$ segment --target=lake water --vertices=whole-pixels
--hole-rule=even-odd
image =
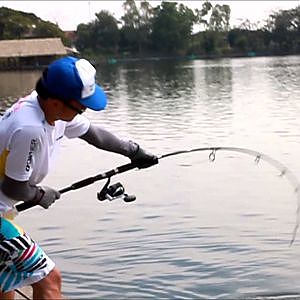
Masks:
[[[113,182],[121,181],[129,194],[136,194],[136,202],[98,202],[96,195],[105,182],[101,181],[79,190],[66,193],[49,211],[37,207],[20,214],[16,221],[20,224],[38,241],[57,264],[63,274],[63,291],[66,298],[76,299],[144,299],[255,298],[291,298],[300,294],[300,233],[291,247],[289,245],[296,219],[297,199],[293,188],[285,177],[280,177],[280,171],[261,160],[257,165],[254,157],[242,153],[217,151],[215,162],[209,161],[209,150],[161,159],[158,165],[148,169],[131,171],[112,177]],[[300,179],[300,56],[211,60],[139,62],[98,67],[98,79],[108,93],[109,101],[107,109],[102,112],[85,112],[88,118],[123,138],[133,139],[145,148],[159,155],[175,151],[200,147],[229,146],[247,148],[267,154],[285,165]],[[60,189],[83,178],[92,176],[130,161],[124,157],[92,148],[82,141],[65,139],[56,168],[43,183]],[[0,93],[3,108],[7,102],[30,91],[39,75],[40,71],[0,72]]]

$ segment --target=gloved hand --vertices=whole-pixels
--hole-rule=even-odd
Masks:
[[[135,143],[137,147],[137,150],[130,156],[131,162],[137,164],[138,169],[147,168],[153,165],[158,164],[158,157],[150,153],[143,149],[137,144]]]
[[[46,209],[47,209],[58,199],[59,199],[61,194],[56,190],[46,186],[42,186],[44,187],[39,187],[40,198],[37,204],[41,206]]]

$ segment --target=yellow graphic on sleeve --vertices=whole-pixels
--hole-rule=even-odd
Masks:
[[[5,150],[1,153],[0,158],[0,178],[3,177],[4,177],[5,171],[6,160],[9,153],[9,151],[7,150]]]
[[[0,179],[4,177],[5,173],[5,169],[7,157],[9,153],[9,151],[7,150],[5,150],[1,153],[0,158]],[[13,223],[12,221],[16,216],[18,213],[16,209],[14,208],[11,209],[7,211],[2,213],[1,213],[0,217],[2,217],[8,220],[12,223]],[[23,229],[14,224],[18,231],[22,234],[24,233]]]

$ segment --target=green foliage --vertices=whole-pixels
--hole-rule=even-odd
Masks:
[[[208,31],[200,32],[195,38],[196,42],[194,40],[194,47],[196,43],[197,44],[198,44],[198,53],[202,55],[215,56],[222,55],[226,53],[224,52],[228,52],[228,42],[226,38],[226,33],[221,32],[217,31],[207,30]]]
[[[228,40],[230,47],[235,49],[240,52],[246,52],[248,49],[248,40],[245,35],[246,30],[236,29],[232,30],[231,30],[228,35]]]
[[[107,11],[103,10],[96,14],[96,19],[88,24],[79,24],[76,31],[77,37],[75,44],[78,50],[83,53],[97,53],[116,54],[118,49],[119,37],[120,39],[117,20]]]
[[[266,25],[265,29],[272,33],[273,49],[274,51],[285,52],[285,53],[290,52],[295,53],[300,51],[300,5],[295,8],[288,10],[281,10],[270,15]]]
[[[24,13],[23,12],[15,11],[5,7],[1,7],[0,10],[0,39],[11,39],[20,38],[24,35],[30,33],[33,29],[35,25],[35,23],[33,20],[33,15]]]
[[[222,5],[216,4],[212,9],[211,18],[210,16],[209,25],[209,29],[215,31],[228,31],[229,27],[229,23],[231,10],[229,6],[230,5]]]
[[[198,34],[194,37],[193,42],[192,49],[197,49],[197,53],[202,55],[215,56],[227,54],[230,50],[228,42],[226,38],[226,34],[229,29],[229,25],[231,9],[228,5],[218,5],[220,4],[212,5],[209,1],[205,1],[202,5],[201,11],[196,9],[196,24],[204,25],[205,31]]]
[[[300,5],[293,9],[276,11],[269,16],[264,27],[259,26],[259,22],[253,24],[248,20],[243,21],[239,27],[231,29],[229,25],[231,12],[229,5],[222,5],[207,1],[201,3],[201,7],[194,11],[186,6],[172,1],[163,1],[154,8],[146,1],[125,0],[123,4],[124,13],[120,20],[115,19],[108,11],[102,10],[96,14],[96,19],[86,24],[79,24],[77,28],[75,45],[82,55],[98,61],[106,57],[145,56],[149,54],[153,55],[182,56],[187,55],[191,57],[204,56],[213,57],[225,55],[237,55],[293,54],[300,53]],[[65,38],[64,33],[56,24],[44,21],[34,15],[1,7],[0,12],[0,39],[61,37],[66,45],[70,44]],[[194,25],[200,25],[201,29],[197,34],[193,33]]]
[[[114,53],[117,51],[119,40],[119,31],[117,21],[108,11],[102,11],[96,14],[96,21],[92,23],[93,35],[92,33],[93,40],[96,50],[103,51],[105,48],[108,53]]]
[[[161,6],[156,7],[152,25],[152,43],[154,50],[162,52],[172,54],[177,54],[184,53],[188,47],[190,43],[193,24],[196,22],[196,16],[192,10],[182,4],[180,4],[178,9],[177,3],[173,2],[162,2]]]
[[[299,7],[293,9],[272,14],[268,22],[268,28],[259,28],[259,22],[252,24],[246,19],[239,28],[230,29],[229,24],[231,11],[229,5],[222,5],[207,1],[202,4],[201,8],[194,11],[184,5],[173,2],[164,1],[153,9],[147,1],[124,0],[124,14],[121,19],[119,34],[118,54],[133,56],[137,54],[146,55],[147,53],[172,56],[183,55],[200,55],[212,57],[226,55],[248,55],[265,54],[296,53],[300,53],[299,38]],[[77,30],[78,39],[77,46],[79,50],[91,53],[107,53],[106,39],[98,39],[102,33],[98,31],[90,24],[81,24]],[[192,33],[193,26],[197,24],[204,26],[204,30],[196,34]]]
[[[82,52],[86,49],[92,49],[93,43],[92,38],[90,33],[91,25],[92,24],[84,24],[82,23],[77,26],[77,28],[76,32],[77,38],[75,42],[75,45],[78,50],[78,51]]]
[[[141,52],[145,51],[149,47],[151,30],[152,24],[153,12],[152,8],[148,2],[144,1],[140,2],[140,8],[138,8],[134,0],[126,0],[123,5],[125,12],[124,16],[122,16],[123,26],[121,30],[121,48],[126,49],[126,51],[143,53]]]
[[[33,14],[14,10],[4,7],[0,7],[0,39],[11,39],[34,38],[57,37],[62,38],[64,43],[68,44],[63,31],[57,25],[50,22],[44,21]]]
[[[32,29],[32,36],[33,36],[37,38],[58,37],[59,37],[63,39],[65,38],[64,34],[59,28],[57,25],[50,22],[45,21],[39,22],[38,22],[36,26]]]
[[[195,10],[196,16],[196,23],[197,23],[212,31],[228,31],[229,29],[229,25],[231,10],[229,5],[221,5],[217,4],[214,6],[208,1],[207,1],[202,4],[202,6],[201,10],[197,9]]]

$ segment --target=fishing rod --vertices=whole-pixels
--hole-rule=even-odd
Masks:
[[[118,167],[91,177],[86,178],[82,180],[76,182],[58,191],[61,194],[84,187],[90,185],[99,180],[108,179],[108,180],[103,189],[98,194],[98,199],[101,201],[108,199],[109,200],[113,200],[120,197],[120,196],[124,196],[123,200],[126,202],[130,202],[134,199],[124,193],[124,188],[120,184],[116,186],[116,185],[109,186],[110,181],[111,177],[116,175],[133,169],[139,166],[135,163],[127,163],[129,164],[122,165]],[[36,203],[28,202],[24,202],[15,206],[18,212],[20,212],[28,209],[37,205]],[[122,189],[122,193],[120,192]]]
[[[262,160],[265,161],[277,169],[280,173],[281,178],[285,176],[294,189],[297,199],[296,223],[293,232],[292,238],[290,245],[294,242],[300,222],[300,184],[297,178],[290,169],[280,162],[272,157],[261,152],[245,148],[233,147],[202,147],[200,148],[195,148],[188,150],[181,150],[164,154],[158,157],[159,160],[173,156],[195,152],[210,151],[209,156],[208,155],[209,161],[215,161],[217,151],[227,151],[243,153],[255,157],[255,162],[258,163]],[[107,200],[111,201],[117,199],[122,199],[126,202],[131,202],[136,199],[134,195],[129,195],[125,193],[125,189],[121,183],[110,185],[111,177],[128,171],[133,169],[138,168],[138,164],[133,162],[134,163],[129,163],[99,174],[95,176],[89,177],[74,183],[69,186],[59,190],[61,194],[87,186],[99,180],[107,179],[107,182],[99,193],[97,193],[98,200],[102,201]],[[25,202],[20,204],[16,205],[16,210],[19,212],[23,211],[37,205],[30,202]]]

